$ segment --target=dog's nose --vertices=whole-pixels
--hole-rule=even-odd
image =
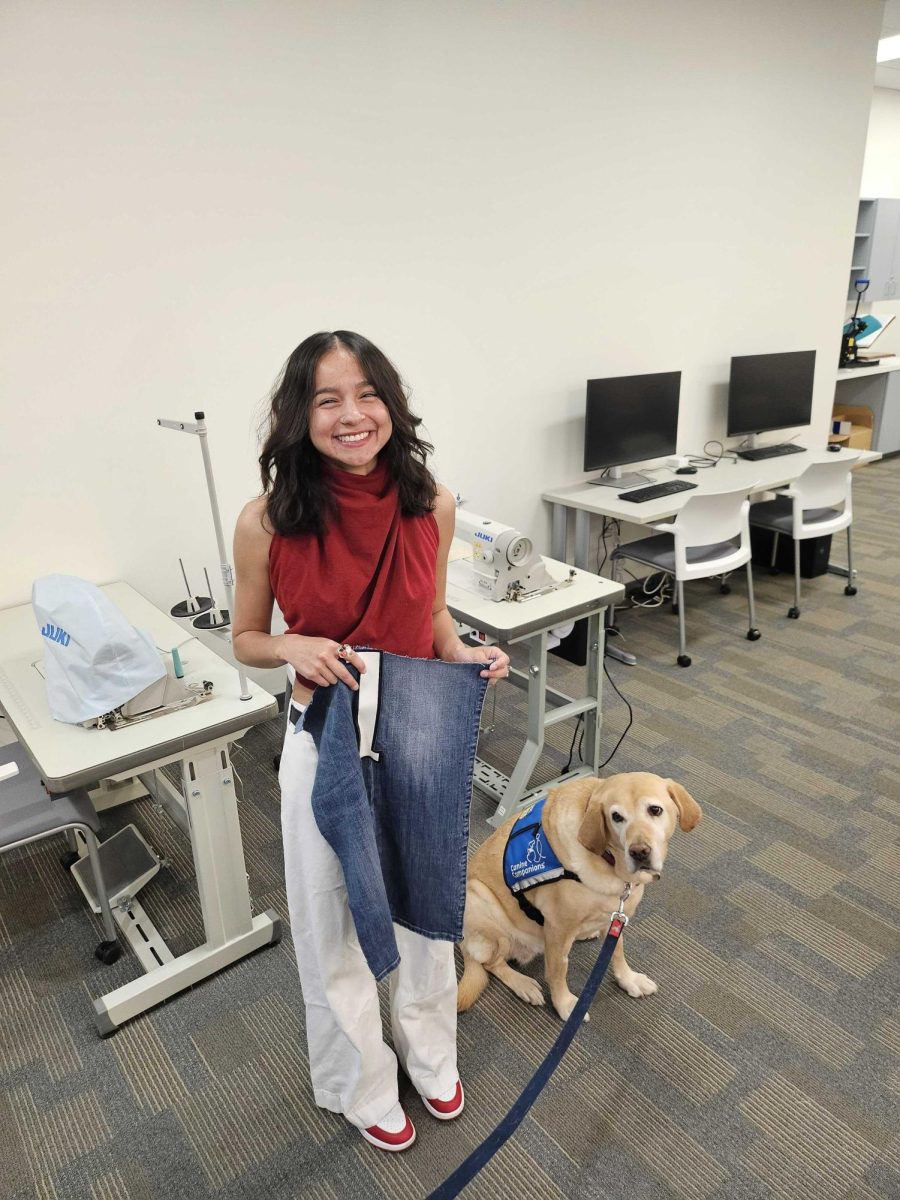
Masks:
[[[636,864],[640,866],[649,866],[651,851],[648,845],[641,843],[635,843],[629,847],[629,853]]]

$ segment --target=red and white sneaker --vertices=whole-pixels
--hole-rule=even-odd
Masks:
[[[431,1115],[440,1120],[451,1120],[459,1116],[463,1112],[465,1101],[461,1082],[457,1081],[456,1085],[449,1093],[442,1097],[432,1098],[421,1097],[425,1107]]]
[[[416,1131],[409,1117],[398,1102],[380,1123],[361,1130],[362,1136],[369,1142],[380,1149],[391,1152],[403,1151],[415,1143]]]

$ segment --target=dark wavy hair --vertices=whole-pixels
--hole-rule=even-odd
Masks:
[[[438,487],[424,461],[434,448],[415,433],[422,420],[410,411],[406,389],[394,365],[375,345],[357,333],[341,330],[313,334],[300,343],[288,358],[271,394],[271,407],[264,424],[264,439],[259,459],[263,492],[267,497],[267,517],[274,531],[284,536],[310,532],[322,537],[328,520],[335,512],[335,503],[322,473],[322,459],[310,440],[309,417],[315,385],[316,368],[322,356],[340,345],[350,352],[388,410],[392,424],[392,435],[380,453],[398,487],[401,510],[405,515],[423,515],[433,509]]]

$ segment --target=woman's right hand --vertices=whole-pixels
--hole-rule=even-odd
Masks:
[[[300,676],[318,685],[331,686],[340,680],[353,690],[358,690],[358,684],[345,665],[350,662],[362,675],[366,670],[365,662],[358,653],[330,639],[318,637],[310,637],[285,633],[278,638],[277,652]]]

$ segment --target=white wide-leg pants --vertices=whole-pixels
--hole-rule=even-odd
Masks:
[[[280,767],[286,884],[291,926],[305,1006],[309,1060],[315,1100],[319,1106],[342,1114],[354,1125],[364,1129],[383,1120],[398,1101],[397,1057],[419,1093],[430,1099],[450,1093],[458,1078],[456,1058],[456,977],[452,943],[429,939],[394,924],[401,962],[390,978],[390,1011],[395,1053],[384,1043],[377,987],[360,947],[350,911],[340,862],[318,830],[311,808],[311,796],[318,758],[312,736],[288,725]]]

